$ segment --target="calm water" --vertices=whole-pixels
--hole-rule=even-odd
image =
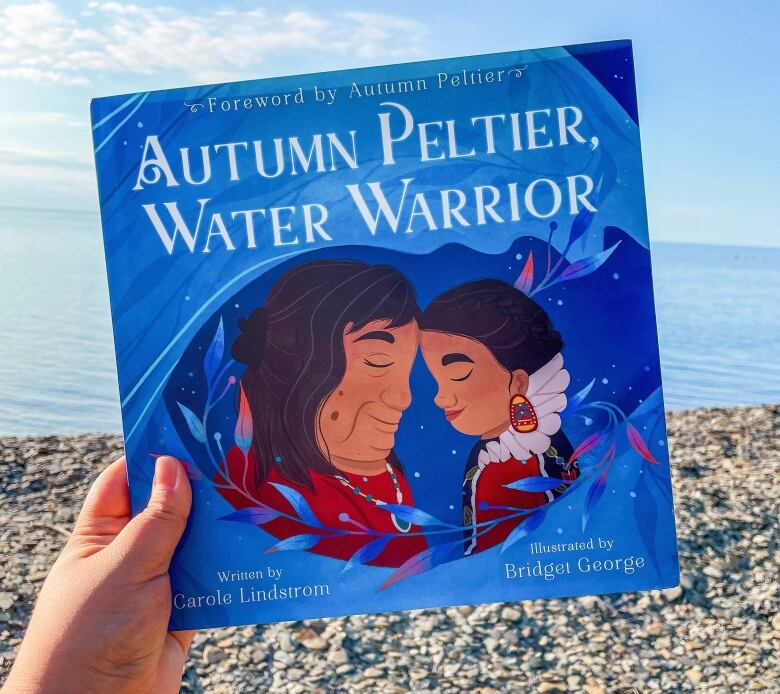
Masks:
[[[94,214],[0,209],[0,434],[59,433],[121,430],[108,300],[98,219]],[[669,407],[676,409],[700,406],[722,406],[780,401],[780,367],[776,350],[780,339],[780,250],[658,244],[653,247],[654,274],[666,399]]]

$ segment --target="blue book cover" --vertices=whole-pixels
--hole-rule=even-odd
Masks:
[[[640,590],[677,585],[678,563],[654,306],[631,42],[614,41],[96,98],[91,113],[132,507],[137,513],[148,500],[156,455],[172,454],[185,463],[193,488],[192,517],[171,565],[173,630],[461,604]]]

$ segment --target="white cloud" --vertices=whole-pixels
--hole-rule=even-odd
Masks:
[[[90,157],[62,149],[39,149],[27,147],[23,148],[12,148],[0,148],[0,163],[21,164],[31,162],[41,165],[61,167],[65,169],[86,169],[91,171],[92,161]]]
[[[0,132],[7,132],[8,129],[14,128],[23,123],[25,127],[36,126],[60,126],[66,128],[83,128],[87,127],[87,122],[86,118],[80,119],[69,113],[40,111],[0,111]]]
[[[67,14],[56,4],[46,1],[5,5],[0,11],[0,77],[46,83],[85,84],[96,74],[151,74],[162,70],[176,71],[193,80],[210,81],[247,77],[270,56],[288,55],[292,60],[301,54],[344,55],[370,59],[396,60],[425,56],[427,31],[419,22],[390,14],[358,11],[325,14],[307,10],[280,12],[263,10],[232,10],[228,8],[194,14],[178,8],[161,6],[149,7],[113,2],[89,2],[81,12]]]

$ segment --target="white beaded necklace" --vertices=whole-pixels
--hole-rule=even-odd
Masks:
[[[388,503],[362,491],[359,487],[352,484],[344,476],[338,475],[335,477],[345,486],[351,489],[355,495],[360,496],[376,506],[380,506],[387,505]],[[399,505],[403,503],[403,493],[394,470],[390,464],[386,462],[386,469],[390,476],[395,490],[396,502]],[[391,514],[391,519],[393,524],[400,532],[405,533],[409,531],[411,527],[411,523],[398,519],[395,514]]]

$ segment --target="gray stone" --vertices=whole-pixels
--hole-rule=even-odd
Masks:
[[[346,663],[350,659],[347,652],[344,648],[340,648],[328,653],[327,660],[332,663],[337,665]]]
[[[501,619],[510,622],[514,622],[520,620],[522,616],[522,613],[514,607],[507,606],[502,609],[501,614]]]
[[[224,660],[228,656],[223,649],[215,645],[208,645],[204,648],[202,657],[204,662],[211,665],[216,664]]]
[[[691,574],[687,572],[681,572],[680,577],[680,586],[685,590],[689,591],[694,589],[695,583],[695,577]]]
[[[301,643],[306,649],[311,650],[323,650],[327,648],[328,644],[324,639],[317,635],[314,636],[301,641]]]
[[[664,589],[662,592],[665,599],[670,602],[674,602],[683,596],[683,589],[680,585],[670,588]]]

